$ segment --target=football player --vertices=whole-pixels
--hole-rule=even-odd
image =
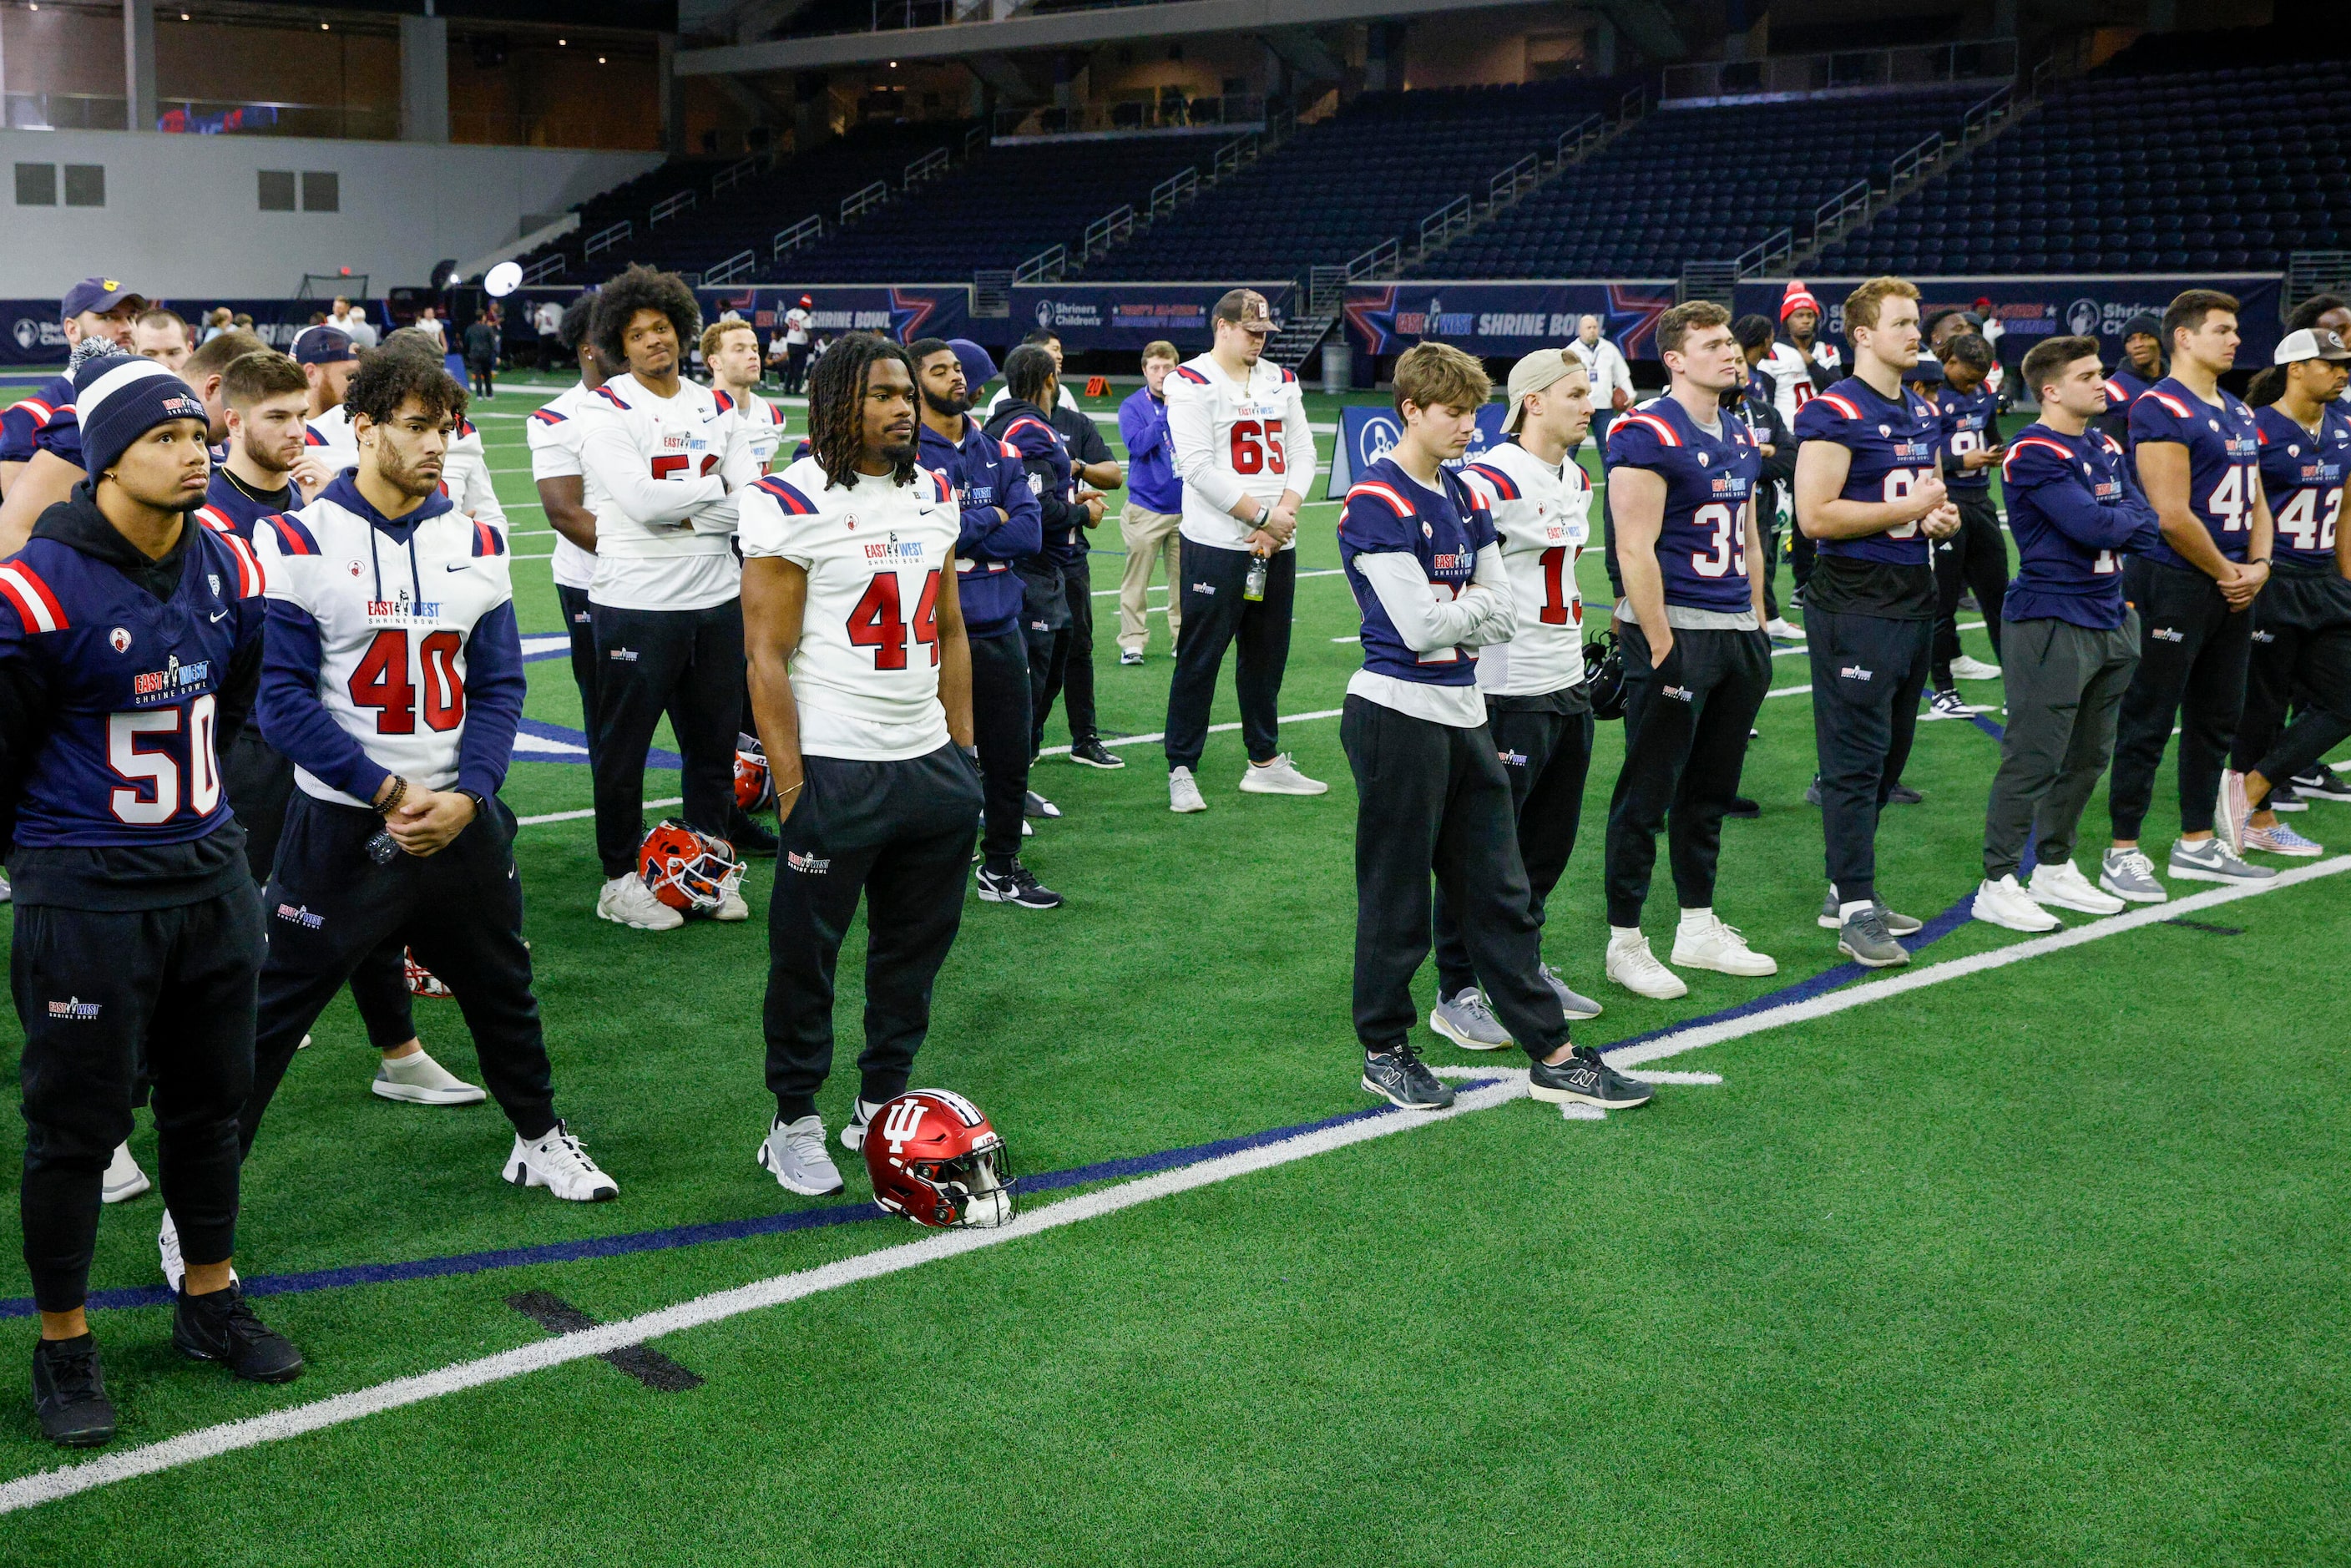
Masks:
[[[1844,303],[1844,328],[1855,350],[1855,372],[1807,403],[1793,426],[1799,447],[1793,495],[1799,527],[1817,542],[1817,560],[1806,591],[1806,624],[1829,891],[1818,922],[1838,931],[1839,950],[1866,967],[1905,965],[1911,955],[1896,938],[1919,930],[1921,922],[1886,908],[1876,887],[1875,839],[1880,814],[1907,762],[1928,674],[1938,596],[1930,549],[1961,526],[1938,469],[1944,441],[1940,413],[1902,381],[1919,354],[1918,290],[1904,279],[1878,277],[1855,288]]]
[[[497,796],[509,762],[526,687],[504,534],[457,512],[442,488],[442,464],[467,397],[439,360],[398,350],[369,355],[347,392],[360,460],[306,508],[260,522],[255,535],[267,577],[269,632],[258,706],[266,737],[295,763],[297,785],[264,903],[270,939],[259,982],[255,1072],[240,1128],[246,1150],[306,1030],[362,959],[390,940],[410,948],[454,989],[489,1088],[515,1130],[502,1176],[575,1202],[612,1198],[618,1190],[558,1117],[528,950],[521,935],[522,896],[512,852],[516,820]]]
[[[607,361],[591,329],[596,298],[592,293],[580,295],[563,310],[557,340],[577,365],[581,380],[532,413],[525,423],[534,484],[550,527],[556,534],[550,568],[569,639],[571,671],[581,700],[582,726],[592,774],[601,725],[597,690],[597,664],[590,597],[595,565],[596,517],[585,504],[580,446],[581,419],[595,391],[626,365]]]
[[[2021,369],[2042,416],[2006,448],[2001,481],[2019,555],[2018,575],[2007,601],[2006,716],[2000,763],[1987,803],[1982,879],[1970,908],[1974,918],[2018,931],[2046,931],[2059,925],[2050,907],[2108,915],[2125,907],[2123,900],[2091,884],[2071,860],[2081,812],[2112,754],[2118,707],[2139,661],[2139,632],[2124,595],[2120,557],[2147,549],[2159,535],[2154,514],[2137,490],[2120,444],[2096,425],[2107,397],[2095,338],[2046,339],[2027,354]],[[2029,842],[2037,862],[2028,888],[2017,880]]]
[[[928,1027],[933,984],[960,926],[963,877],[981,811],[982,786],[967,750],[974,744],[970,664],[954,554],[962,522],[951,485],[917,463],[914,376],[904,350],[870,333],[845,334],[810,371],[810,455],[745,492],[742,524],[744,608],[753,709],[775,786],[782,841],[770,914],[770,964],[766,999],[767,1077],[777,1112],[756,1158],[788,1190],[817,1197],[843,1190],[814,1101],[831,1068],[836,959],[862,894],[867,902],[864,1036],[857,1104],[841,1141],[859,1150],[873,1110],[902,1092]]]
[[[1735,797],[1751,728],[1770,682],[1770,647],[1762,630],[1761,540],[1752,500],[1762,461],[1749,426],[1724,410],[1722,399],[1749,371],[1723,308],[1698,299],[1670,308],[1658,319],[1657,343],[1672,380],[1668,394],[1638,405],[1612,427],[1607,463],[1626,592],[1615,624],[1625,672],[1625,753],[1606,823],[1607,977],[1640,995],[1666,1000],[1687,994],[1687,983],[1655,957],[1640,926],[1661,826],[1666,828],[1680,913],[1672,962],[1745,977],[1776,973],[1776,960],[1752,950],[1713,910],[1721,821]]]
[[[34,458],[37,434],[60,407],[70,406],[73,395],[72,369],[89,357],[131,350],[133,322],[148,307],[145,299],[114,278],[88,278],[68,290],[61,302],[62,333],[69,353],[68,372],[38,384],[31,393],[0,411],[0,497],[11,492],[19,475]],[[13,533],[6,538],[12,550],[22,539]],[[26,528],[40,510],[37,507],[25,521]]]
[[[2161,318],[2149,312],[2139,312],[2127,319],[2121,330],[2122,355],[2106,379],[2107,412],[2100,418],[2100,426],[2129,450],[2130,413],[2137,399],[2166,375]]]
[[[2178,773],[2180,831],[2168,859],[2168,874],[2185,880],[2239,883],[2273,878],[2273,868],[2252,866],[2214,833],[2220,789],[2244,706],[2254,601],[2270,577],[2275,528],[2260,481],[2258,426],[2251,408],[2219,385],[2240,343],[2236,298],[2212,289],[2183,291],[2167,308],[2162,321],[2172,356],[2171,373],[2137,398],[2131,409],[2132,452],[2142,490],[2160,518],[2162,538],[2126,564],[2124,591],[2142,622],[2141,662],[2122,704],[2108,793],[2114,841],[2103,862],[2099,885],[2131,902],[2162,903],[2168,894],[2138,845],[2140,830],[2152,800],[2156,774],[2177,723],[2180,738]]]
[[[238,1376],[279,1383],[300,1375],[302,1357],[246,1304],[230,1262],[238,1208],[237,1115],[254,1076],[255,977],[265,950],[261,915],[243,854],[244,833],[222,792],[218,739],[242,727],[262,652],[262,568],[249,544],[192,522],[209,479],[205,411],[181,379],[147,360],[107,356],[84,361],[74,376],[82,448],[95,477],[41,517],[34,538],[0,568],[0,778],[7,779],[15,871],[14,998],[23,1028],[23,1246],[41,1323],[32,1372],[37,1417],[48,1440],[75,1448],[108,1442],[116,1424],[84,1305],[109,1156],[130,1134],[136,1081],[151,1079],[167,1211],[184,1228],[187,1265],[175,1291],[172,1341],[185,1355],[226,1364]]]
[[[2001,674],[2001,665],[1961,653],[1956,614],[1962,591],[1972,591],[1984,620],[1985,633],[1996,656],[2001,649],[2001,603],[2010,570],[1999,510],[1991,497],[1991,472],[2004,455],[1998,423],[1998,397],[1986,380],[1996,361],[1991,344],[1975,332],[1959,332],[1943,342],[1940,382],[1925,394],[1937,407],[1942,425],[1942,463],[1947,494],[1960,516],[1960,530],[1935,547],[1933,555],[1938,599],[1930,661],[1932,716],[1960,719],[1980,710],[1958,696],[1955,680],[1992,680]]]
[[[1213,348],[1180,367],[1165,382],[1171,440],[1183,488],[1180,553],[1183,637],[1170,686],[1165,747],[1170,768],[1170,810],[1185,813],[1207,810],[1195,775],[1206,746],[1211,706],[1227,648],[1238,642],[1237,686],[1248,765],[1238,785],[1246,792],[1320,796],[1329,786],[1304,776],[1277,746],[1279,697],[1289,650],[1295,595],[1297,511],[1312,485],[1317,455],[1296,375],[1262,357],[1273,325],[1267,299],[1254,290],[1236,287],[1212,308]]]
[[[1484,648],[1475,665],[1484,719],[1510,789],[1516,838],[1537,927],[1573,849],[1593,737],[1593,720],[1583,687],[1583,606],[1574,570],[1589,535],[1590,482],[1574,457],[1593,417],[1591,383],[1582,359],[1570,350],[1541,350],[1520,358],[1508,377],[1507,441],[1460,470],[1460,477],[1489,510],[1515,612],[1513,638]],[[1494,1049],[1510,1040],[1479,989],[1478,972],[1441,887],[1432,908],[1440,997],[1429,1027],[1468,1049]],[[1540,970],[1571,1019],[1597,1017],[1601,1005],[1571,990],[1546,962]]]
[[[704,329],[700,341],[701,354],[710,375],[710,387],[720,402],[734,410],[746,428],[746,439],[759,473],[765,473],[786,435],[786,422],[781,407],[758,393],[761,366],[757,329],[738,316],[729,315]]]
[[[344,402],[348,385],[358,366],[359,355],[349,336],[336,328],[321,325],[307,329],[295,339],[289,353],[304,369],[309,390],[305,458],[294,470],[294,480],[307,502],[315,498],[338,474],[356,463],[356,450]]]

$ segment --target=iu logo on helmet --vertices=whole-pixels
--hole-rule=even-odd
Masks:
[[[893,1155],[903,1153],[904,1146],[919,1134],[925,1108],[920,1100],[907,1097],[893,1101],[888,1108],[882,1131]]]

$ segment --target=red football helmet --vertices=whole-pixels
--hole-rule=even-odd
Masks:
[[[1013,1216],[1012,1183],[1003,1139],[974,1103],[949,1090],[908,1090],[872,1112],[862,1149],[877,1203],[924,1226],[993,1228],[1008,1223]]]
[[[407,987],[413,996],[429,998],[448,998],[454,997],[454,991],[414,957],[413,951],[404,949],[403,961]]]
[[[734,792],[737,806],[747,813],[755,813],[771,805],[775,799],[772,775],[761,743],[756,736],[739,733],[734,765]]]
[[[742,865],[726,840],[705,835],[674,820],[664,820],[649,833],[640,852],[640,874],[659,901],[687,915],[715,913],[742,878]]]

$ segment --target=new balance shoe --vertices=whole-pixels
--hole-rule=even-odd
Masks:
[[[2223,768],[2215,800],[2213,826],[2216,836],[2232,854],[2241,855],[2245,847],[2245,831],[2251,813],[2251,805],[2244,785],[2244,775],[2232,768]]]
[[[1139,665],[1146,662],[1143,651],[1129,649],[1122,651],[1118,663],[1123,666],[1131,666]]]
[[[1060,819],[1063,814],[1061,809],[1036,790],[1030,789],[1026,792],[1024,801],[1024,816],[1032,818]]]
[[[1962,654],[1952,661],[1950,668],[1955,680],[1985,681],[1999,678],[2001,674],[2001,666]]]
[[[1670,960],[1675,966],[1698,967],[1740,977],[1759,977],[1777,974],[1777,961],[1749,947],[1740,932],[1710,912],[1695,920],[1686,915],[1677,929]]]
[[[2042,863],[2035,868],[2029,885],[2029,895],[2038,904],[2100,916],[2121,913],[2127,905],[2125,898],[2096,887],[2069,861]]]
[[[1207,804],[1191,768],[1179,765],[1171,768],[1169,779],[1169,810],[1176,813],[1190,813],[1206,811]]]
[[[618,1197],[617,1182],[600,1168],[561,1121],[537,1141],[526,1141],[518,1133],[502,1170],[506,1179],[517,1186],[548,1188],[555,1197],[568,1201],[587,1202],[608,1200]]]
[[[2035,933],[2057,929],[2062,923],[2030,894],[2011,873],[1996,880],[1982,880],[1970,907],[1973,919],[2015,931]]]
[[[2266,805],[2272,812],[2301,812],[2309,810],[2309,805],[2292,783],[2283,782],[2272,785]]]
[[[1072,744],[1069,756],[1071,761],[1093,768],[1104,769],[1120,769],[1126,766],[1124,758],[1106,748],[1098,737],[1090,736]]]
[[[1985,706],[1969,704],[1954,690],[1945,689],[1932,694],[1926,713],[1921,716],[1925,720],[1968,719],[1988,710]]]
[[[2102,856],[2098,887],[2131,903],[2158,904],[2168,901],[2168,892],[2156,877],[2150,858],[2137,847],[2107,849]]]
[[[2283,823],[2277,823],[2268,827],[2248,826],[2245,831],[2246,849],[2296,858],[2314,858],[2324,854],[2324,847]]]
[[[1612,935],[1604,955],[1604,969],[1607,978],[1641,996],[1656,999],[1672,999],[1686,996],[1688,985],[1655,957],[1645,934]]]
[[[595,913],[601,918],[634,929],[658,931],[674,929],[684,924],[682,913],[661,901],[640,877],[630,873],[611,878],[601,884]]]
[[[1029,870],[1015,858],[1009,869],[999,872],[983,868],[977,875],[977,896],[984,902],[1013,904],[1023,908],[1040,910],[1061,907],[1066,902],[1061,895],[1043,886]]]
[[[1873,896],[1873,904],[1890,934],[1897,937],[1915,934],[1923,927],[1923,922],[1915,917],[1890,910],[1881,899]],[[1834,931],[1842,929],[1841,901],[1833,884],[1826,894],[1816,923],[1821,928]]]
[[[1900,967],[1910,962],[1911,954],[1892,936],[1886,923],[1874,904],[1845,915],[1841,922],[1838,945],[1840,952],[1865,967]]]
[[[225,1364],[238,1379],[270,1384],[293,1382],[304,1370],[303,1357],[288,1340],[262,1322],[246,1300],[240,1285],[234,1282],[223,1289],[196,1296],[181,1290],[175,1295],[172,1339],[175,1347],[191,1359]]]
[[[1532,1063],[1530,1068],[1529,1092],[1531,1099],[1556,1103],[1581,1103],[1606,1109],[1623,1109],[1646,1104],[1655,1097],[1655,1087],[1624,1076],[1607,1064],[1597,1051],[1588,1046],[1576,1046],[1569,1057],[1558,1064]]]
[[[1360,1087],[1404,1110],[1437,1110],[1451,1106],[1456,1099],[1453,1090],[1434,1077],[1408,1042],[1402,1042],[1386,1051],[1365,1051]]]
[[[2328,765],[2322,763],[2294,776],[2290,782],[2300,795],[2309,798],[2341,802],[2351,802],[2351,781],[2345,780]]]
[[[1263,766],[1253,764],[1246,768],[1238,786],[1244,792],[1301,796],[1318,796],[1328,792],[1329,784],[1310,779],[1298,770],[1290,754],[1281,753]]]
[[[152,1182],[131,1155],[127,1142],[118,1145],[101,1179],[101,1200],[106,1205],[119,1204],[150,1191]]]
[[[2249,883],[2271,880],[2277,874],[2273,868],[2252,866],[2229,849],[2217,836],[2199,841],[2178,840],[2173,843],[2168,858],[2168,873],[2172,879],[2222,883]]]
[[[94,1336],[86,1333],[72,1339],[37,1340],[33,1358],[32,1379],[37,1416],[44,1438],[62,1448],[93,1448],[104,1445],[114,1437],[118,1419],[112,1404],[105,1390],[102,1369]]]
[[[449,1072],[421,1048],[408,1057],[382,1059],[370,1090],[376,1096],[399,1103],[435,1106],[452,1106],[476,1103],[486,1099],[485,1089],[466,1083]]]
[[[1495,1017],[1483,996],[1475,987],[1464,988],[1449,999],[1441,999],[1428,1017],[1430,1029],[1465,1050],[1489,1051],[1510,1046],[1512,1038]]]
[[[1602,1004],[1572,989],[1547,962],[1541,965],[1541,976],[1559,999],[1564,1015],[1571,1020],[1585,1020],[1601,1016],[1604,1010]]]
[[[777,1116],[756,1155],[757,1163],[787,1189],[807,1197],[836,1196],[844,1190],[843,1179],[827,1152],[824,1128],[820,1117],[811,1113],[787,1124]]]

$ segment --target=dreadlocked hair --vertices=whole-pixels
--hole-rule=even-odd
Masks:
[[[612,362],[626,365],[625,336],[629,325],[640,311],[650,310],[667,316],[675,331],[681,358],[699,338],[702,319],[693,293],[677,273],[659,271],[641,264],[633,265],[607,282],[598,293],[593,323],[593,340]]]
[[[810,438],[815,455],[827,476],[827,488],[857,480],[857,463],[863,445],[863,403],[871,366],[890,360],[905,366],[911,382],[914,369],[903,348],[871,332],[849,332],[840,337],[810,370],[809,382]],[[911,455],[893,469],[893,483],[902,486],[912,483],[917,465]]]

